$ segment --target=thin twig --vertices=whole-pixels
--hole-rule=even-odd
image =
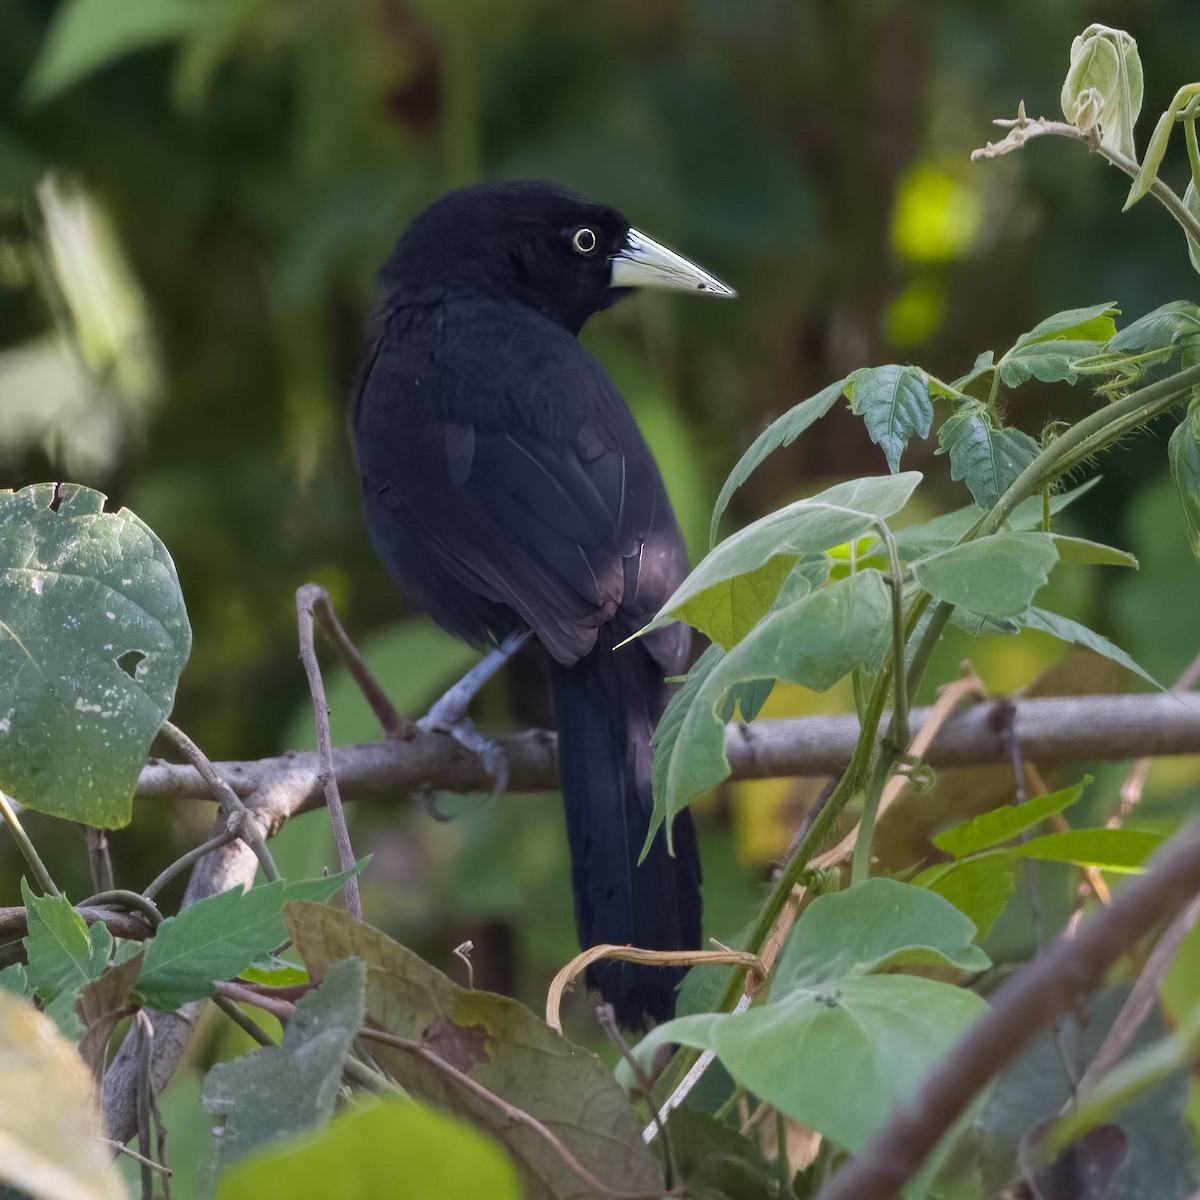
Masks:
[[[199,773],[218,802],[227,826],[252,849],[258,859],[266,879],[270,882],[278,880],[281,876],[259,828],[252,815],[242,800],[199,747],[188,735],[169,721],[164,721],[160,731],[184,756]]]
[[[150,1115],[150,1094],[153,1087],[151,1072],[153,1028],[144,1011],[139,1010],[134,1018],[139,1028],[141,1039],[139,1047],[139,1066],[137,1086],[137,1116],[139,1156],[142,1194],[143,1200],[153,1200],[154,1173],[147,1164],[152,1154]]]
[[[82,902],[80,908],[109,905],[125,908],[139,913],[145,917],[155,930],[161,924],[164,918],[157,906],[146,896],[124,889],[113,889],[108,891],[97,893]]]
[[[237,1003],[227,995],[220,991],[212,997],[215,1005],[253,1040],[263,1047],[274,1047],[278,1045],[273,1038],[239,1008]]]
[[[0,816],[8,826],[17,845],[42,893],[53,898],[61,898],[62,894],[55,884],[32,842],[25,832],[14,807],[8,796],[0,790]]]
[[[102,891],[111,890],[115,885],[107,835],[108,831],[90,826],[84,826],[88,849],[89,864],[94,891]]]
[[[320,765],[319,776],[337,847],[341,869],[346,871],[353,867],[356,860],[351,842],[334,767],[328,706],[314,641],[317,608],[327,596],[317,584],[306,584],[296,591],[300,657],[306,673],[313,706]],[[362,919],[361,899],[357,877],[352,875],[345,886],[347,910],[358,920]]]
[[[239,836],[232,826],[227,826],[222,832],[182,856],[163,870],[143,891],[142,895],[147,899],[152,899],[168,882],[193,865],[210,852],[220,848]]]
[[[413,725],[400,716],[376,678],[366,665],[353,641],[346,632],[337,615],[327,591],[319,585],[310,583],[300,590],[305,591],[313,614],[320,624],[322,631],[330,640],[376,717],[385,734],[392,737],[412,737]]]
[[[616,1020],[614,1007],[610,1004],[602,1004],[596,1008],[595,1013],[601,1028],[629,1067],[636,1081],[638,1089],[648,1105],[662,1145],[667,1187],[671,1188],[678,1172],[664,1117],[659,1112],[654,1099],[652,1084],[622,1033]]]
[[[126,1156],[140,1163],[163,1176],[170,1176],[172,1171],[161,1163],[145,1157],[130,1147],[113,1139],[103,1138],[104,1143],[117,1154]]]

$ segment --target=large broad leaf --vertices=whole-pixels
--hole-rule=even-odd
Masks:
[[[719,523],[733,494],[768,456],[777,449],[790,445],[819,418],[827,414],[844,394],[847,379],[843,378],[792,408],[760,434],[738,462],[723,485],[714,508],[710,530],[710,546],[715,544]]]
[[[71,1044],[59,1035],[52,1022],[28,1001],[0,989],[0,1182],[33,1196],[66,1200],[125,1200],[126,1194],[109,1145],[104,1142],[102,1121],[94,1100],[94,1081]]]
[[[215,1143],[217,1164],[228,1165],[267,1145],[321,1128],[332,1116],[346,1058],[365,1017],[366,968],[360,960],[352,958],[331,966],[318,988],[303,995],[288,1021],[280,1045],[262,1048],[212,1068],[205,1081],[203,1100],[206,1111],[223,1118]]]
[[[1181,502],[1190,547],[1195,557],[1200,560],[1200,404],[1193,404],[1183,420],[1169,438],[1168,453],[1172,474]]]
[[[515,1000],[457,986],[410,951],[344,913],[310,903],[290,903],[283,914],[290,936],[314,979],[321,977],[331,964],[354,954],[368,964],[367,1017],[388,1032],[420,1043],[491,1092],[539,1119],[582,1165],[615,1192],[657,1193],[665,1187],[659,1165],[641,1140],[641,1125],[610,1073],[595,1056],[571,1044]],[[371,1054],[414,1098],[451,1113],[503,1142],[520,1172],[527,1200],[561,1196],[581,1200],[594,1194],[535,1130],[513,1121],[503,1109],[417,1055],[372,1042]]]
[[[135,989],[138,1000],[148,1006],[170,1012],[189,1001],[213,995],[216,981],[234,977],[287,939],[282,917],[283,904],[293,900],[326,901],[342,889],[349,877],[365,867],[365,860],[346,872],[322,879],[288,882],[281,880],[245,891],[234,889],[202,899],[162,922],[146,946],[144,964]]]
[[[950,455],[952,479],[965,482],[977,504],[984,509],[991,509],[1039,452],[1038,443],[1026,434],[1013,428],[996,428],[990,415],[981,404],[963,405],[941,425],[938,435],[939,446]]]
[[[1063,641],[1092,650],[1128,669],[1160,690],[1164,690],[1161,684],[1124,651],[1102,635],[1075,621],[1044,609],[1031,606],[1018,616],[1019,623],[1025,628],[1035,629],[1049,634]]]
[[[210,19],[206,14],[206,5],[198,0],[144,0],[131,4],[118,0],[69,0],[55,12],[54,19],[27,85],[29,96],[42,102],[52,98],[118,57],[153,44],[175,38]]]
[[[97,826],[113,827],[128,823],[137,778],[153,738],[172,708],[177,682],[190,649],[191,633],[174,566],[162,542],[128,509],[105,514],[103,494],[83,487],[44,484],[0,494],[0,680],[0,787],[33,809]]]
[[[875,368],[862,368],[852,373],[846,387],[855,414],[862,417],[869,436],[883,450],[892,474],[898,472],[900,460],[911,436],[915,433],[923,438],[928,437],[933,417],[933,406],[930,396],[929,378],[921,368],[893,364]]]
[[[780,1003],[795,987],[813,987],[846,975],[902,965],[947,966],[977,973],[991,965],[987,955],[974,944],[975,928],[953,905],[928,890],[891,879],[876,878],[842,891],[817,897],[799,919],[786,940],[772,978],[769,1003]]]
[[[915,562],[912,569],[919,584],[937,598],[982,614],[998,616],[1016,615],[1024,612],[1035,594],[1046,582],[1058,558],[1056,546],[1050,535],[1039,533],[1002,533],[964,543]]]
[[[960,858],[1000,845],[1011,840],[1049,817],[1064,811],[1079,800],[1092,777],[1086,777],[1080,782],[1064,789],[1032,798],[1021,804],[1011,804],[989,811],[942,832],[933,838],[934,845],[944,852]]]
[[[635,1049],[640,1061],[649,1064],[657,1047],[677,1043],[715,1052],[732,1076],[750,1091],[794,1120],[806,1124],[852,1152],[860,1149],[900,1101],[909,1095],[967,1027],[987,1009],[985,1001],[965,989],[906,975],[851,975],[812,987],[795,988],[781,1000],[737,1014],[700,1014],[679,1018],[658,1027]]]
[[[411,1103],[391,1102],[352,1108],[335,1118],[319,1141],[308,1137],[292,1140],[233,1168],[220,1184],[216,1200],[293,1200],[305,1196],[336,1197],[340,1200],[377,1200],[381,1197],[402,1195],[421,1200],[520,1200],[521,1193],[513,1167],[498,1145],[461,1123]]]
[[[917,471],[890,477],[870,477],[839,484],[813,497],[790,504],[735,533],[708,554],[668,600],[647,630],[685,614],[715,614],[722,632],[738,602],[734,597],[736,579],[758,571],[779,556],[799,557],[819,553],[871,531],[875,521],[893,515],[903,507],[922,477]],[[765,586],[765,579],[759,575],[759,584]],[[774,576],[782,583],[783,575]]]
[[[889,591],[880,572],[868,569],[810,593],[793,603],[775,609],[742,641],[722,659],[713,661],[684,711],[679,704],[671,717],[672,739],[659,747],[655,765],[655,806],[647,845],[663,819],[674,815],[700,793],[722,781],[729,773],[724,734],[725,700],[731,688],[747,680],[774,679],[797,683],[816,691],[824,691],[860,665],[871,671],[880,668],[891,644]]]
[[[1048,318],[1020,337],[998,363],[1001,379],[1009,387],[1019,386],[1032,377],[1044,382],[1076,382],[1078,375],[1072,366],[1076,360],[1098,354],[1117,332],[1112,318],[1120,312],[1113,302],[1083,308],[1063,311]]]

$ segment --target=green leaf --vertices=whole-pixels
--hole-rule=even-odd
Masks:
[[[869,437],[883,450],[892,474],[898,473],[901,457],[913,432],[924,438],[928,436],[933,419],[933,406],[930,398],[928,375],[919,368],[894,364],[875,368],[861,368],[850,375],[845,391],[851,400],[852,411],[863,418]]]
[[[838,484],[813,497],[796,502],[762,518],[727,538],[708,554],[680,586],[642,633],[660,626],[693,603],[706,612],[732,610],[733,580],[758,570],[778,556],[798,557],[817,554],[872,530],[875,520],[890,516],[902,509],[922,477],[919,472],[911,472],[889,477],[870,477]]]
[[[1137,568],[1139,562],[1132,554],[1114,547],[1080,538],[1053,533],[1050,535],[1058,552],[1060,562],[1081,565],[1107,565]]]
[[[1144,862],[1165,840],[1162,835],[1153,832],[1124,828],[1093,828],[1047,834],[1014,847],[1013,852],[1019,856],[1117,872],[1132,872],[1140,870]]]
[[[677,1043],[715,1052],[732,1076],[760,1099],[854,1153],[861,1147],[987,1006],[981,998],[964,989],[907,975],[851,975],[815,987],[795,989],[779,1002],[752,1008],[741,1014],[700,1014],[679,1018],[658,1027],[634,1049],[640,1061],[649,1065],[658,1046]]]
[[[174,566],[162,542],[128,509],[105,514],[103,494],[83,487],[42,484],[14,492],[0,491],[0,677],[6,681],[0,708],[0,787],[32,809],[92,825],[110,827],[128,823],[135,785],[151,743],[171,709],[178,679],[190,649],[191,634]]]
[[[541,1121],[578,1160],[612,1191],[659,1194],[664,1188],[661,1169],[641,1138],[641,1124],[607,1067],[594,1055],[572,1044],[527,1008],[509,998],[457,986],[409,950],[343,912],[309,903],[290,903],[283,913],[289,934],[313,978],[320,978],[329,965],[353,954],[368,964],[367,1019],[394,1035],[418,1041],[459,1068],[473,1080]],[[581,1181],[563,1168],[561,1157],[538,1134],[429,1063],[399,1049],[372,1042],[371,1052],[378,1062],[417,1101],[447,1109],[505,1145],[522,1178],[527,1200],[567,1197],[582,1200]]]
[[[684,808],[696,795],[716,785],[729,775],[722,715],[726,693],[740,681],[772,678],[796,683],[823,692],[857,666],[878,670],[890,648],[890,594],[879,571],[865,570],[811,593],[792,604],[774,610],[741,642],[721,659],[710,659],[705,676],[671,716],[669,743],[664,737],[655,755],[655,804],[647,845],[663,820]]]
[[[1137,157],[1133,131],[1143,101],[1143,71],[1135,40],[1125,31],[1094,24],[1072,42],[1070,69],[1061,90],[1061,106],[1066,119],[1086,133],[1098,129],[1101,144],[1136,163]]]
[[[291,882],[280,880],[245,891],[234,889],[204,898],[163,921],[146,947],[144,965],[135,990],[138,1001],[150,1007],[172,1012],[188,1001],[214,995],[216,981],[233,978],[287,939],[281,912],[285,903],[296,899],[323,902],[338,893],[350,877],[367,865],[365,858],[348,871],[322,879]]]
[[[54,18],[26,87],[29,98],[41,102],[51,99],[117,58],[151,45],[176,38],[209,20],[205,5],[197,0],[140,0],[133,4],[120,0],[70,0],[55,11]]]
[[[963,405],[941,425],[938,435],[939,446],[950,455],[952,479],[965,482],[980,508],[991,509],[1039,452],[1038,442],[1016,428],[996,429],[982,404]]]
[[[710,527],[710,547],[715,544],[720,521],[734,492],[740,487],[766,458],[777,449],[790,445],[817,420],[828,413],[842,396],[848,380],[843,378],[792,408],[759,435],[737,463],[722,487],[715,506]]]
[[[101,975],[106,967],[113,948],[113,939],[106,925],[100,922],[89,927],[65,898],[34,896],[23,878],[21,884],[22,896],[27,910],[28,934],[23,940],[29,961],[28,980],[35,993],[46,1002],[63,997],[65,1002],[54,1014],[68,1036],[76,1036],[83,1030],[72,1010],[82,989]]]
[[[1077,360],[1097,354],[1117,332],[1113,318],[1119,311],[1112,302],[1083,308],[1063,311],[1045,320],[1017,339],[1016,343],[1000,360],[998,368],[1002,382],[1009,387],[1019,386],[1032,377],[1044,382],[1076,382],[1078,376],[1072,365]]]
[[[205,1080],[203,1103],[205,1110],[222,1118],[221,1130],[215,1141],[215,1160],[225,1166],[273,1143],[322,1128],[332,1116],[346,1058],[365,1017],[366,966],[360,959],[350,958],[329,967],[319,987],[302,996],[288,1021],[280,1045],[257,1049],[242,1057],[214,1066]]]
[[[985,937],[1012,895],[1016,886],[1015,857],[1006,850],[984,854],[952,864],[932,867],[920,873],[913,881],[914,886],[924,887],[946,899],[974,923],[979,938]]]
[[[1008,616],[1023,613],[1038,589],[1044,585],[1057,559],[1057,550],[1051,536],[1040,533],[1000,533],[961,544],[912,563],[912,570],[919,584],[937,598],[988,615]]]
[[[1017,618],[1022,627],[1042,631],[1070,644],[1081,646],[1094,651],[1126,668],[1160,690],[1165,690],[1160,683],[1119,647],[1100,634],[1079,623],[1058,614],[1036,607],[1029,607]]]
[[[902,560],[909,561],[929,555],[958,543],[985,515],[985,510],[973,504],[917,525],[904,528],[894,535],[898,552]],[[1039,495],[1027,499],[1017,506],[1010,515],[1005,529],[1017,532],[1040,529],[1043,517],[1043,501]],[[1050,511],[1052,518],[1089,491],[1100,481],[1097,477],[1072,490],[1050,496]]]
[[[1009,353],[1036,345],[1056,341],[1098,341],[1107,342],[1117,334],[1112,318],[1121,312],[1113,301],[1081,308],[1061,311],[1042,321],[1031,330],[1019,336]]]
[[[951,386],[960,393],[965,394],[966,389],[979,378],[992,373],[995,369],[994,352],[989,350],[978,355],[972,368],[968,373],[954,380]]]
[[[351,1108],[334,1119],[318,1142],[307,1136],[291,1140],[234,1167],[221,1181],[216,1200],[294,1200],[306,1196],[336,1196],[340,1200],[371,1200],[401,1194],[397,1186],[403,1180],[403,1194],[419,1200],[520,1200],[521,1192],[511,1163],[496,1143],[457,1120],[415,1104],[397,1102],[369,1103]]]
[[[987,955],[974,944],[975,928],[953,905],[923,888],[885,878],[873,878],[849,889],[817,897],[802,914],[786,940],[772,976],[769,1003],[778,1003],[797,987],[814,987],[853,973],[863,973],[901,965],[948,966],[975,972],[991,966]]]
[[[1009,804],[982,814],[944,831],[933,838],[933,844],[939,849],[959,859],[1010,841],[1026,830],[1033,828],[1049,817],[1062,812],[1079,800],[1092,777],[1087,776],[1078,783],[1060,790],[1032,798],[1021,804]]]
[[[14,995],[30,998],[33,993],[24,964],[14,963],[0,970],[0,989]]]
[[[784,581],[790,574],[797,560],[794,555],[776,555],[761,566],[694,595],[673,611],[672,615],[702,631],[714,642],[728,649],[744,638],[772,605]]]
[[[1200,339],[1200,307],[1189,301],[1174,301],[1163,305],[1133,322],[1111,339],[1108,350],[1124,354],[1141,353],[1178,347],[1183,342]]]
[[[1163,161],[1171,132],[1182,109],[1188,105],[1193,97],[1200,93],[1200,85],[1190,84],[1180,88],[1172,99],[1171,103],[1158,119],[1140,167],[1133,181],[1122,211],[1126,211],[1150,191]]]
[[[1172,474],[1182,507],[1190,547],[1194,556],[1200,560],[1200,404],[1193,404],[1178,427],[1173,431],[1168,444],[1168,455]]]

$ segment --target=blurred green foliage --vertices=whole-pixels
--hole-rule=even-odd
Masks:
[[[408,659],[396,654],[413,613],[375,561],[363,532],[343,422],[373,294],[373,273],[408,219],[445,189],[483,177],[556,179],[606,202],[738,287],[740,301],[727,306],[645,295],[595,320],[584,336],[623,388],[657,453],[695,555],[705,546],[710,506],[728,470],[771,417],[850,371],[884,361],[912,361],[947,379],[1051,312],[1117,297],[1127,319],[1195,289],[1175,227],[1148,203],[1121,215],[1126,182],[1075,145],[1049,143],[992,163],[968,159],[1023,97],[1031,114],[1055,115],[1071,39],[1092,19],[1125,25],[1138,38],[1152,117],[1194,71],[1187,29],[1195,0],[972,6],[941,0],[664,0],[660,3],[442,0],[9,0],[0,10],[0,486],[71,477],[131,506],[171,548],[188,603],[196,641],[175,716],[214,758],[255,757],[295,745],[310,709],[295,657],[294,588],[310,578],[325,584],[355,637],[375,643],[386,682],[406,710],[420,710],[463,659],[431,641]],[[481,980],[533,1000],[573,946],[561,817],[551,797],[513,798],[443,826],[408,802],[361,807],[355,835],[376,856],[364,887],[369,916],[455,970],[445,948],[472,936]],[[1147,437],[1108,457],[1078,531],[1132,549],[1145,569],[1120,583],[1115,610],[1080,571],[1061,584],[1067,605],[1169,681],[1194,654],[1195,575],[1165,475],[1164,446]],[[772,815],[798,791],[769,785],[731,789],[702,808],[709,931],[728,937],[744,919],[757,872],[795,826]],[[858,422],[841,413],[768,461],[734,497],[728,521],[741,523],[838,480],[885,469]],[[118,871],[140,885],[201,834],[207,815],[148,806],[113,842]],[[949,673],[966,654],[998,689],[1024,685],[1058,655],[1046,639],[977,639],[954,630],[936,660]],[[483,698],[488,726],[547,721],[535,663],[524,663]],[[1078,416],[1088,397],[1030,384],[1011,418],[1034,437],[1053,411]],[[321,818],[308,816],[284,833],[280,852],[312,868],[332,861]],[[74,897],[87,892],[82,838],[39,838]],[[16,903],[16,857],[0,844],[0,903]],[[345,703],[335,702],[336,736],[375,736]],[[949,463],[922,446],[906,464],[949,482]],[[814,704],[794,688],[772,700],[772,716]]]

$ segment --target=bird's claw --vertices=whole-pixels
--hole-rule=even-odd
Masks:
[[[509,766],[506,752],[500,744],[480,733],[465,714],[439,702],[433,706],[427,714],[416,722],[417,728],[425,732],[439,732],[449,736],[465,749],[476,756],[493,780],[493,797],[501,797],[507,790],[509,775]]]

